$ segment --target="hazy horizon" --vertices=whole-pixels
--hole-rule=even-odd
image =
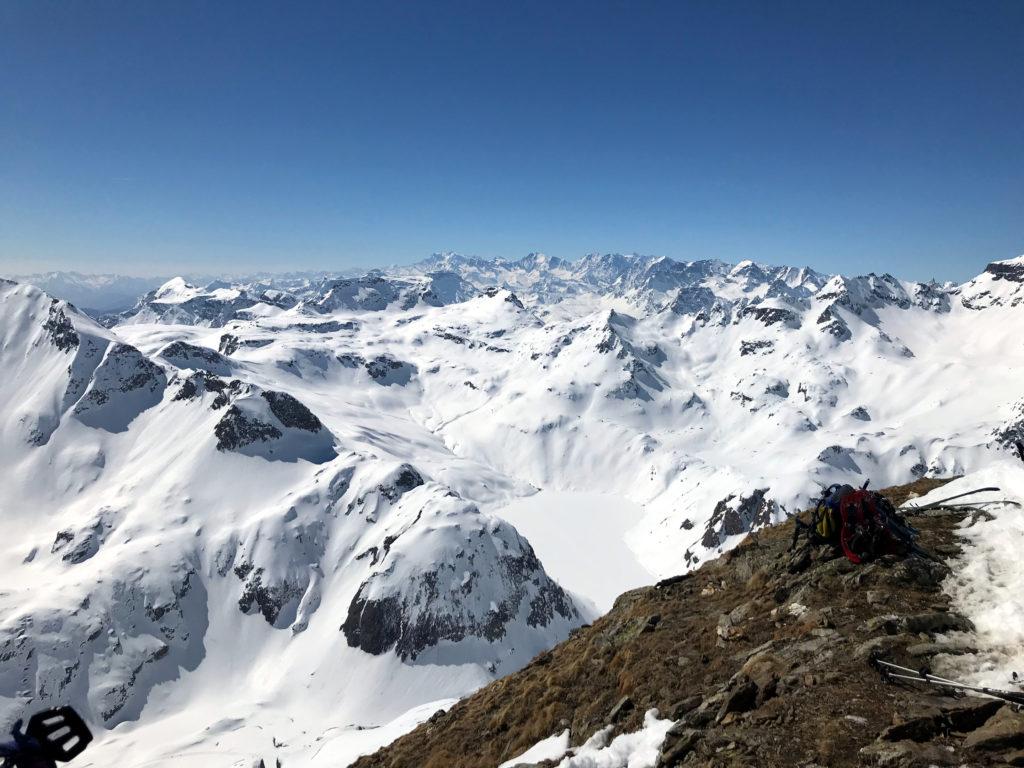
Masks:
[[[445,254],[488,260],[517,261],[529,255],[513,256],[478,256],[450,251],[440,252],[436,251],[426,256],[403,263],[397,262],[373,265],[359,265],[317,268],[245,269],[243,264],[227,269],[206,268],[159,272],[108,271],[101,272],[78,269],[53,269],[39,268],[26,270],[0,269],[0,277],[24,277],[53,274],[78,275],[85,277],[118,277],[141,280],[168,280],[176,278],[203,280],[242,278],[250,278],[262,276],[364,274],[374,270],[384,270],[410,268],[434,256]],[[980,260],[977,269],[963,279],[943,280],[935,277],[905,274],[894,270],[873,270],[877,273],[886,272],[900,279],[918,282],[963,283],[982,273],[989,263],[1016,258],[1022,253],[1003,257]],[[773,262],[752,258],[735,261],[718,260],[728,264],[735,264],[748,260],[762,265],[801,268],[806,267],[825,274],[842,274],[848,276],[857,276],[868,272],[834,271],[817,267],[813,264]],[[605,255],[619,252],[595,252],[567,258],[540,251],[530,252],[573,262],[591,255]],[[676,262],[699,261],[704,259],[683,259],[657,254],[641,254],[634,252],[627,252],[619,255],[633,255],[656,258],[668,258]]]

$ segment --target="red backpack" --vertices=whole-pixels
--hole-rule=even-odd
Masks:
[[[839,499],[839,511],[841,522],[839,529],[839,542],[847,558],[854,563],[860,563],[865,559],[876,555],[906,552],[909,543],[896,534],[903,533],[895,524],[898,518],[890,503],[879,494],[862,489],[849,491]]]

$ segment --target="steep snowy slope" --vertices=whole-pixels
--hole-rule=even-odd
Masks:
[[[278,723],[296,750],[306,755],[330,727],[346,723],[377,725],[427,701],[462,695],[486,680],[519,666],[582,621],[574,603],[545,573],[530,546],[510,525],[486,514],[436,477],[444,461],[438,448],[417,451],[418,465],[399,460],[419,430],[376,430],[372,417],[353,423],[348,408],[331,408],[330,397],[310,398],[316,412],[291,393],[268,385],[268,373],[302,393],[302,379],[272,364],[239,364],[228,380],[201,369],[207,360],[181,341],[152,356],[30,286],[4,283],[0,289],[1,368],[0,452],[6,501],[0,521],[5,590],[0,597],[0,717],[8,723],[25,710],[56,702],[72,702],[100,729],[139,719],[160,735],[162,719],[187,705],[195,719],[159,738],[156,756],[174,754],[224,716],[244,717],[252,729]],[[501,488],[504,482],[484,468],[456,461],[446,471]],[[134,738],[130,727],[102,741],[97,754],[116,755]],[[304,702],[260,716],[261,702],[295,702]],[[384,388],[386,379],[369,367],[368,385]],[[303,712],[305,733],[286,724]]]
[[[518,261],[487,261],[446,254],[418,266],[320,282],[164,283],[107,330],[30,286],[4,283],[0,291],[0,481],[7,490],[0,525],[6,592],[0,594],[0,704],[7,719],[47,701],[71,700],[103,731],[96,759],[131,753],[178,765],[188,753],[205,765],[229,765],[255,755],[339,765],[433,713],[427,702],[453,699],[517,667],[585,621],[625,587],[692,568],[734,544],[750,529],[780,519],[833,481],[891,483],[980,469],[1024,434],[1021,398],[1021,261],[998,262],[965,286],[908,283],[888,276],[833,277],[805,269],[608,255],[567,262],[535,254]],[[589,504],[601,507],[592,518],[629,548],[610,546],[609,536],[577,537]],[[564,585],[552,581],[533,548],[501,515],[523,521]],[[600,568],[573,550],[583,537],[609,553]],[[564,504],[572,513],[545,527]]]

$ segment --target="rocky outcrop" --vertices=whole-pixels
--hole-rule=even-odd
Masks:
[[[940,585],[951,569],[933,560],[889,556],[857,567],[828,546],[790,550],[792,523],[755,532],[723,557],[693,572],[621,595],[610,612],[553,649],[537,656],[528,667],[483,689],[373,755],[360,758],[353,768],[410,768],[432,764],[463,768],[501,764],[548,736],[569,731],[570,754],[600,731],[609,738],[637,731],[652,708],[673,722],[659,748],[658,768],[685,766],[833,766],[841,768],[881,765],[898,767],[1017,764],[1024,741],[1024,716],[996,700],[956,697],[925,686],[886,684],[869,662],[879,655],[916,668],[929,663],[940,665],[943,652],[957,647],[949,629],[970,626],[950,610]],[[951,547],[960,516],[914,517],[924,548]],[[943,481],[922,481],[913,486],[887,490],[896,504]]]
[[[740,355],[745,356],[758,354],[762,355],[769,354],[774,351],[774,342],[770,340],[742,340],[740,344]]]
[[[239,608],[244,614],[260,613],[269,625],[278,626],[283,613],[289,604],[297,603],[306,591],[306,584],[285,580],[274,583],[264,583],[264,568],[255,567],[247,561],[234,567],[234,574],[243,581],[242,593],[238,601]]]
[[[177,677],[182,669],[194,670],[203,656],[203,640],[207,619],[206,589],[193,566],[185,561],[171,562],[166,569],[138,569],[90,583],[88,591],[80,590],[75,611],[47,607],[45,595],[35,602],[29,615],[9,614],[0,630],[0,683],[4,690],[30,690],[33,709],[62,705],[73,699],[85,718],[108,727],[138,717],[153,687]]]
[[[287,393],[261,389],[235,381],[221,389],[211,406],[215,409],[230,405],[214,428],[218,450],[240,452],[275,460],[294,461],[300,458],[317,463],[323,463],[335,457],[334,437],[305,405]],[[209,388],[212,381],[204,379],[203,386]]]
[[[262,422],[235,406],[231,406],[214,428],[217,439],[217,450],[224,451],[234,451],[258,442],[265,442],[282,437],[282,433],[275,425]]]
[[[786,308],[756,305],[749,305],[740,311],[737,319],[752,318],[767,326],[778,325],[782,327],[794,329],[800,327],[800,316],[792,310]]]
[[[69,353],[75,350],[79,344],[79,336],[72,322],[65,311],[63,303],[53,299],[50,305],[48,317],[43,326],[53,344],[61,351]]]
[[[1024,399],[1014,403],[1010,420],[1004,425],[993,432],[993,436],[998,444],[1005,449],[1017,452],[1017,444],[1024,444]]]
[[[749,532],[770,524],[777,505],[767,494],[769,489],[755,489],[749,496],[739,496],[732,494],[719,501],[707,523],[700,543],[707,549],[718,548],[728,537]]]
[[[232,363],[215,350],[181,341],[175,341],[162,348],[158,355],[178,368],[202,369],[217,375],[229,375],[232,370]]]
[[[837,313],[833,307],[829,306],[822,311],[816,321],[821,331],[830,335],[841,341],[847,341],[852,338],[852,332],[844,319]]]
[[[392,651],[404,660],[414,661],[427,650],[446,643],[455,643],[474,638],[497,644],[521,623],[531,629],[543,629],[553,625],[571,625],[580,621],[576,607],[562,589],[547,576],[529,544],[508,525],[497,522],[455,530],[448,526],[419,531],[419,545],[450,553],[435,567],[406,572],[401,568],[378,571],[359,586],[341,628],[348,644],[375,655]],[[406,536],[389,543],[390,558],[402,560]],[[462,544],[453,547],[455,535]]]
[[[282,425],[288,428],[293,428],[315,433],[320,431],[323,425],[320,421],[308,408],[295,398],[287,393],[275,391],[264,391],[260,394],[268,403],[272,413]]]
[[[404,386],[408,384],[416,372],[416,367],[409,363],[397,360],[389,355],[379,355],[370,360],[364,362],[364,366],[371,379],[382,386],[389,386],[393,385]]]
[[[405,494],[423,485],[425,481],[421,474],[411,465],[403,463],[386,473],[381,480],[372,486],[370,490],[359,495],[348,506],[346,514],[356,511],[367,516],[371,516],[377,513],[383,504],[392,504],[399,500]]]
[[[248,339],[241,339],[237,335],[230,333],[225,333],[220,336],[218,350],[222,355],[229,356],[233,355],[240,349],[256,349],[268,346],[273,343],[273,339],[266,338]]]
[[[321,286],[316,297],[304,302],[302,306],[314,312],[325,313],[341,310],[360,311],[381,311],[391,306],[404,310],[411,309],[421,303],[430,306],[443,306],[468,300],[477,294],[477,290],[458,275],[451,272],[430,273],[422,277],[410,278],[386,277],[379,269],[359,278],[327,281]]]
[[[139,414],[160,402],[167,383],[167,378],[162,368],[154,363],[133,347],[122,343],[112,343],[108,347],[102,360],[93,372],[91,381],[73,409],[73,413],[77,419],[88,426],[112,432],[123,432]]]
[[[1024,260],[1018,259],[1006,261],[989,263],[985,269],[985,273],[992,276],[996,280],[1003,280],[1015,283],[1024,283]]]

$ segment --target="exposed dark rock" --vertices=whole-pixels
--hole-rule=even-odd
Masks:
[[[472,339],[466,336],[455,333],[451,330],[438,327],[434,329],[434,335],[438,338],[466,347],[468,349],[483,349],[487,351],[499,353],[511,353],[510,349],[493,345],[480,341]]]
[[[273,343],[273,339],[241,339],[236,335],[229,333],[225,333],[220,337],[218,351],[225,356],[230,356],[234,354],[241,348],[261,348],[269,345]]]
[[[974,626],[967,618],[954,613],[934,612],[909,616],[903,618],[902,625],[906,631],[913,633],[924,633],[933,634],[952,631],[969,632],[974,630]]]
[[[766,307],[758,305],[749,305],[739,312],[739,319],[751,317],[757,320],[766,326],[779,325],[790,328],[797,328],[800,324],[800,318],[794,311],[775,307]]]
[[[703,313],[709,313],[717,300],[713,292],[705,286],[696,285],[682,287],[668,306],[669,310],[678,315],[697,315]]]
[[[61,303],[56,300],[51,300],[48,317],[43,326],[49,335],[52,342],[60,351],[67,353],[74,351],[79,346],[80,338],[72,322],[65,312]]]
[[[386,574],[377,574],[361,585],[350,605],[346,619],[340,628],[349,644],[375,656],[393,650],[402,660],[415,659],[423,651],[444,641],[458,642],[469,637],[478,637],[494,642],[505,636],[506,627],[521,612],[524,602],[528,601],[527,624],[532,627],[544,627],[556,619],[578,620],[577,610],[563,590],[546,576],[532,549],[523,539],[521,554],[501,555],[495,563],[505,594],[482,616],[462,607],[466,596],[462,590],[441,586],[451,581],[444,572],[445,566],[419,574],[412,585],[388,585],[383,595],[375,585],[387,579]],[[370,592],[377,592],[379,596],[369,597]]]
[[[344,331],[353,331],[358,330],[359,324],[355,321],[348,321],[344,322],[336,321],[325,321],[327,322],[298,323],[287,326],[291,329],[312,333],[323,334]]]
[[[132,420],[141,412],[159,403],[167,383],[167,377],[162,368],[154,363],[132,346],[120,343],[112,343],[94,372],[85,393],[74,406],[73,413],[80,421],[88,426],[112,432],[123,432]]]
[[[509,290],[504,289],[492,286],[484,289],[483,294],[489,297],[494,297],[503,292],[507,293],[505,294],[504,301],[511,304],[519,309],[525,309],[523,304],[516,294]]]
[[[267,441],[282,437],[282,433],[277,427],[258,420],[244,413],[236,406],[231,406],[214,428],[217,439],[217,450],[236,450],[259,441]]]
[[[852,333],[846,321],[836,312],[831,307],[827,307],[818,317],[817,322],[823,332],[830,334],[840,341],[846,341],[852,338]]]
[[[195,345],[182,341],[175,341],[163,348],[159,355],[179,367],[207,369],[215,373],[225,373],[230,369],[231,363],[218,352],[209,348]]]
[[[751,340],[753,341],[742,340],[740,344],[740,355],[745,356],[755,354],[768,354],[774,351],[774,342],[769,340]]]
[[[249,562],[235,567],[235,574],[244,580],[242,594],[238,602],[239,607],[243,613],[250,614],[258,610],[269,625],[276,626],[283,609],[290,603],[299,601],[304,592],[305,586],[285,581],[274,584],[266,584],[263,579],[264,569],[259,567],[254,568]]]
[[[769,524],[776,504],[766,496],[768,488],[755,490],[748,496],[737,496],[732,494],[718,502],[706,526],[701,542],[705,548],[710,549],[720,546],[726,537],[752,531]]]
[[[287,393],[269,390],[261,393],[262,397],[269,403],[271,411],[283,426],[313,432],[319,432],[322,427],[322,423],[308,408],[295,398]]]
[[[871,421],[871,417],[870,414],[866,408],[862,406],[858,406],[850,411],[848,415],[852,418],[862,421]]]
[[[1024,263],[1015,260],[1010,262],[995,262],[991,263],[986,266],[985,272],[991,275],[997,280],[1005,280],[1011,282],[1024,283]]]
[[[207,392],[222,393],[230,387],[227,382],[206,371],[196,371],[183,380],[172,400],[177,401],[186,401],[195,399]]]
[[[93,557],[99,550],[106,532],[103,519],[97,519],[92,525],[88,525],[77,531],[63,530],[57,533],[50,553],[61,553],[61,559],[65,562],[71,564],[79,564]]]
[[[239,338],[233,334],[225,333],[220,337],[218,350],[223,354],[229,356],[233,354],[237,351],[239,344]]]
[[[1017,713],[1007,706],[1002,706],[997,713],[982,726],[968,735],[964,742],[964,747],[969,748],[990,751],[1013,749],[1024,747],[1024,713]]]
[[[365,362],[365,368],[372,379],[378,383],[387,386],[394,384],[403,386],[409,383],[416,370],[412,364],[396,360],[388,355],[379,355],[371,360]]]
[[[661,768],[675,768],[683,764],[684,760],[693,750],[702,735],[700,730],[674,726],[669,732],[659,754],[657,765]]]

